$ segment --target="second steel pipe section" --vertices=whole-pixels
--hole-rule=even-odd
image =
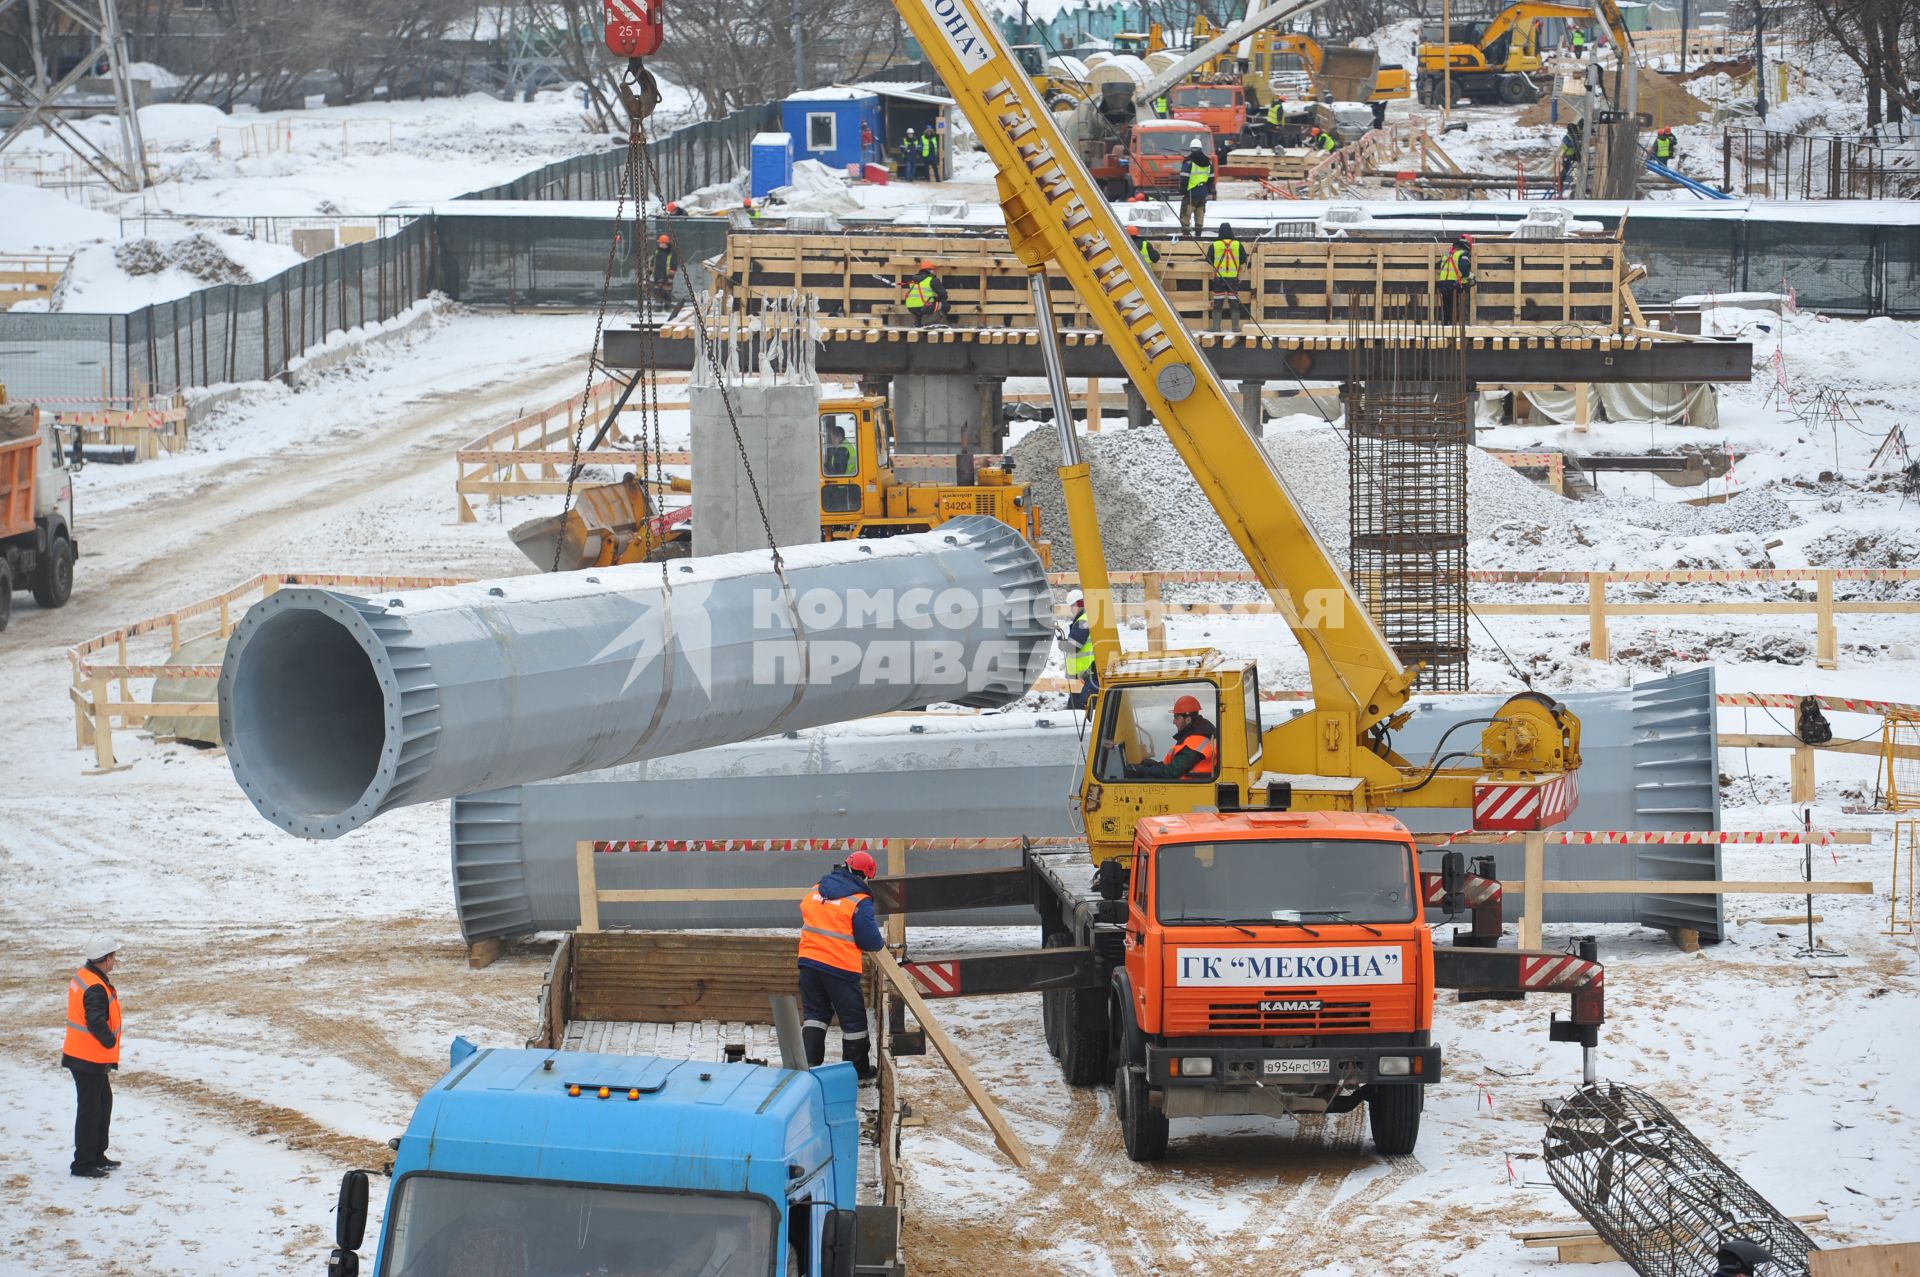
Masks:
[[[924,534],[783,549],[780,574],[765,551],[531,576],[368,598],[322,589],[285,587],[248,610],[229,641],[219,682],[219,730],[236,778],[263,817],[310,839],[339,837],[387,809],[941,702],[991,708],[1019,699],[1045,666],[1052,637],[1050,598],[1041,562],[1017,531],[994,519],[970,516]]]

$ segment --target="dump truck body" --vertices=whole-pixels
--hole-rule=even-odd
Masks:
[[[70,597],[78,542],[73,529],[73,487],[64,441],[51,416],[31,404],[9,404],[0,387],[0,631],[5,629],[11,617],[13,593],[29,589],[40,607],[62,607]]]

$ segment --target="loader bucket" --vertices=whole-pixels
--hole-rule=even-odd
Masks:
[[[566,515],[530,520],[514,527],[509,534],[515,545],[542,570],[555,570],[555,546],[560,547],[557,571],[574,571],[614,561],[637,532],[649,508],[642,484],[631,474],[619,482],[584,488],[576,491],[574,505]]]

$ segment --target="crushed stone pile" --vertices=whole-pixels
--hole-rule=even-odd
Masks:
[[[1779,501],[1755,502],[1730,520],[1725,506],[1704,510],[1674,503],[1618,497],[1573,501],[1557,496],[1477,448],[1468,452],[1468,524],[1471,562],[1478,567],[1604,569],[1623,564],[1645,565],[1649,553],[1676,566],[1745,566],[1765,561],[1758,533],[1779,527],[1793,518]],[[1245,570],[1246,563],[1163,431],[1152,427],[1082,436],[1083,451],[1090,464],[1109,566],[1113,571]],[[1346,566],[1349,531],[1347,447],[1333,425],[1318,422],[1270,428],[1264,443],[1294,499],[1338,562]],[[1029,487],[1051,545],[1053,571],[1074,571],[1077,563],[1057,473],[1059,450],[1053,430],[1044,427],[1028,434],[1013,447],[1016,473]]]
[[[157,274],[176,267],[199,280],[212,284],[226,283],[237,284],[253,282],[253,273],[229,255],[216,238],[205,233],[196,233],[177,239],[161,241],[146,237],[124,241],[114,246],[114,260],[121,270],[132,276]]]

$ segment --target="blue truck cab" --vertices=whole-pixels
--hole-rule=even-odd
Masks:
[[[373,1267],[375,1277],[833,1277],[895,1269],[856,1263],[859,1121],[856,1074],[847,1064],[806,1071],[760,1065],[538,1049],[477,1049],[456,1041],[452,1069],[423,1096],[396,1148],[391,1187]],[[366,1173],[351,1172],[342,1187],[338,1242],[328,1271],[354,1277],[365,1221]]]

